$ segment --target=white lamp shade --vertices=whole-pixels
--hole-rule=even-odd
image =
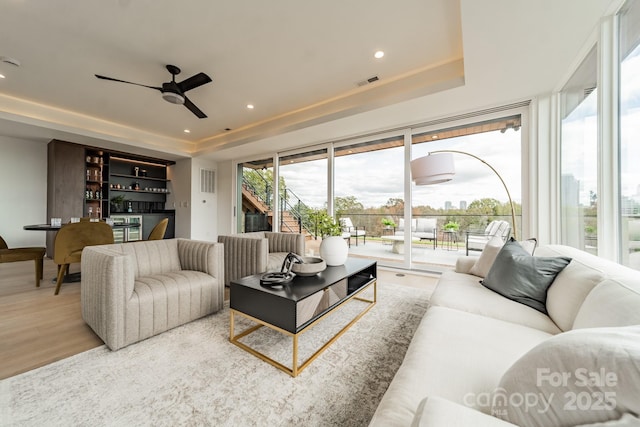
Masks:
[[[439,153],[428,155],[411,161],[411,166],[412,180],[418,185],[428,185],[441,183],[449,181],[453,179],[455,172],[453,157],[452,153]]]

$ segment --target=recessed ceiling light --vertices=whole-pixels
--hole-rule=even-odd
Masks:
[[[0,79],[4,79],[6,77],[2,74],[0,74]]]
[[[375,52],[374,57],[377,59],[382,59],[380,58],[384,57],[385,53],[382,51],[380,50]]]
[[[186,134],[190,133],[190,130],[189,129],[184,129],[184,133],[188,133]]]
[[[247,104],[246,108],[249,109],[254,109],[254,105],[252,104]]]
[[[432,139],[438,139],[438,135],[432,135]]]

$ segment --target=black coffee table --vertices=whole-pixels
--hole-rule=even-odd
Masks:
[[[230,342],[295,377],[377,303],[377,263],[370,260],[351,258],[343,266],[329,267],[317,275],[304,277],[298,275],[290,282],[280,287],[273,287],[259,284],[261,275],[250,276],[232,281],[230,285]],[[303,333],[352,298],[369,303],[364,310],[304,362],[298,366],[298,337]],[[293,337],[293,361],[291,369],[238,340],[250,334],[263,326],[268,327],[281,333]],[[236,335],[234,330],[236,314],[242,316],[258,324]],[[360,293],[373,286],[373,299],[361,298]]]

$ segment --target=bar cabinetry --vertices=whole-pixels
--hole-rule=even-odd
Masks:
[[[165,209],[166,197],[169,192],[167,174],[167,164],[157,163],[129,157],[111,155],[110,162],[110,169],[109,188],[111,204],[111,213],[148,213]]]
[[[75,217],[107,218],[114,214],[144,215],[148,214],[170,216],[170,228],[165,236],[173,235],[175,212],[165,210],[166,197],[169,192],[170,182],[167,178],[167,168],[176,162],[76,144],[64,141],[53,140],[48,143],[47,218],[61,218],[63,224]],[[47,252],[50,257],[53,252],[54,233],[47,233]],[[152,217],[148,223],[153,223],[156,219]]]

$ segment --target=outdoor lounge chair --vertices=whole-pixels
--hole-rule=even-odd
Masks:
[[[361,237],[363,238],[363,244],[366,244],[366,231],[364,226],[354,226],[349,216],[344,218],[340,218],[340,223],[343,232],[343,236],[346,236],[347,232],[351,237],[355,237],[356,245],[358,247],[358,238]],[[350,237],[349,241],[350,244]]]
[[[484,231],[476,231],[466,230],[466,255],[468,255],[470,250],[478,251],[482,251],[490,239],[497,235],[501,237],[503,241],[506,241],[510,233],[510,224],[506,221],[501,221],[495,220],[490,222]]]
[[[411,234],[413,238],[417,238],[421,240],[429,240],[433,242],[434,249],[437,248],[437,218],[413,218],[411,224]],[[404,223],[404,218],[399,218],[399,224],[394,233],[397,236],[404,235],[405,230]]]

